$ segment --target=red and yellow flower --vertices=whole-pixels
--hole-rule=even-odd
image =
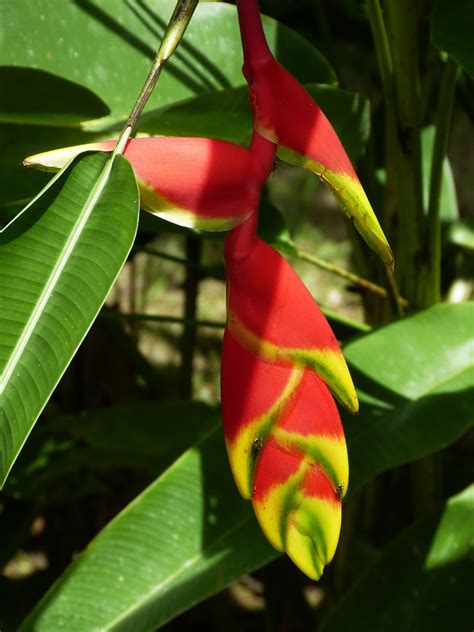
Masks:
[[[262,26],[257,0],[237,0],[244,57],[243,72],[248,82],[255,129],[264,137],[278,145],[278,157],[286,161],[303,167],[315,173],[331,190],[345,213],[353,222],[359,232],[368,244],[386,264],[393,266],[393,257],[390,247],[351,163],[335,131],[322,111],[300,83],[283,67],[276,61],[267,44]]]
[[[241,495],[251,500],[261,527],[272,544],[286,553],[309,576],[317,580],[335,553],[341,525],[341,504],[348,485],[348,459],[342,424],[331,393],[352,413],[359,409],[356,393],[338,342],[312,296],[284,258],[257,237],[258,204],[263,186],[271,170],[275,155],[313,171],[329,186],[366,241],[389,266],[393,263],[391,251],[375,215],[350,162],[332,126],[310,96],[291,74],[276,62],[265,41],[257,0],[237,0],[244,55],[244,74],[248,82],[254,121],[254,133],[250,148],[205,138],[165,137],[131,139],[123,152],[133,167],[139,183],[142,208],[175,223],[204,230],[231,230],[226,240],[227,322],[223,344],[221,376],[224,431],[231,469]],[[31,157],[24,163],[46,169],[58,169],[81,151],[113,149],[113,141],[57,150]]]
[[[348,457],[342,426],[329,386],[344,405],[354,413],[358,409],[357,397],[342,353],[332,331],[313,298],[285,259],[255,235],[255,216],[229,234],[225,247],[228,317],[224,338],[221,369],[222,407],[225,437],[231,467],[239,490],[244,498],[251,499],[261,527],[274,547],[285,552],[309,576],[317,580],[335,552],[341,524],[341,502],[348,486]]]

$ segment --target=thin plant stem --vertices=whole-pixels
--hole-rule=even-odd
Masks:
[[[218,329],[223,329],[225,326],[225,322],[195,319],[187,319],[182,317],[178,317],[165,315],[140,313],[121,312],[109,310],[102,310],[101,317],[106,318],[145,321],[169,324],[192,325],[198,327],[204,327]]]
[[[440,199],[444,159],[447,154],[456,84],[460,69],[458,63],[449,56],[443,71],[438,103],[436,127],[431,166],[428,215],[428,255],[430,270],[427,285],[427,292],[425,300],[425,307],[437,303],[440,299],[441,249]]]
[[[154,61],[147,78],[115,146],[113,154],[122,154],[129,139],[144,108],[154,88],[164,66],[175,50],[182,38],[199,0],[178,0],[174,11],[170,19]]]
[[[147,246],[140,246],[135,249],[135,252],[143,252],[162,259],[176,263],[200,272],[202,277],[209,276],[221,279],[225,279],[225,271],[223,265],[207,266],[201,263],[191,261],[187,258],[175,255]]]
[[[287,253],[327,271],[337,275],[383,298],[387,298],[387,290],[383,287],[368,280],[358,275],[332,263],[322,259],[314,255],[301,250],[290,241],[290,248],[288,248],[287,242],[283,242],[277,241],[275,245],[277,246],[279,250]],[[400,297],[398,299],[401,305],[407,305],[407,300]]]
[[[225,329],[226,322],[197,319],[187,319],[180,317],[164,315],[140,313],[121,312],[110,310],[102,310],[101,317],[108,318],[131,319],[140,321],[144,321],[184,325],[189,324],[199,327],[206,327],[216,329]],[[320,306],[322,313],[329,319],[342,325],[344,325],[354,330],[355,332],[368,333],[373,329],[368,324],[350,319],[328,309]]]
[[[396,120],[396,112],[394,104],[394,98],[395,92],[394,88],[393,67],[393,62],[382,12],[379,0],[368,0],[367,5],[368,15],[374,41],[379,70],[381,78],[386,110],[392,123]]]
[[[407,306],[407,301],[401,298],[399,294],[398,285],[393,272],[389,266],[385,266],[386,277],[388,284],[389,296],[391,300],[392,306],[395,312],[399,316],[403,316],[405,312],[404,308]]]

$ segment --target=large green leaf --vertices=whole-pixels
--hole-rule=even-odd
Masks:
[[[438,0],[435,4],[432,19],[432,39],[437,46],[451,55],[468,71],[471,76],[474,76],[474,50],[472,44],[472,35],[474,31],[474,3],[470,0]]]
[[[200,600],[220,590],[235,578],[274,558],[276,554],[261,533],[253,517],[251,507],[241,499],[236,491],[229,471],[224,443],[220,430],[214,430],[208,438],[184,454],[151,486],[110,523],[70,568],[23,625],[23,630],[55,630],[67,622],[67,630],[86,632],[96,629],[119,630],[152,630]]]
[[[323,632],[337,632],[347,629],[356,632],[377,632],[424,631],[469,630],[472,624],[472,588],[474,580],[474,541],[472,537],[472,527],[474,523],[474,485],[448,500],[442,512],[418,522],[403,531],[385,550],[377,562],[361,579],[322,626]]]
[[[359,418],[347,420],[346,431],[350,458],[351,478],[350,487],[353,491],[379,473],[447,446],[467,431],[474,423],[474,340],[472,333],[474,318],[474,303],[459,304],[443,304],[384,327],[372,334],[349,344],[343,349],[358,391],[361,404]]]
[[[0,0],[0,65],[31,67],[52,73],[81,85],[95,93],[107,104],[113,117],[122,117],[128,114],[148,73],[153,58],[175,4],[175,0],[150,0],[138,3],[118,2],[114,0],[79,0],[75,2],[58,2],[54,0],[36,0],[33,12],[29,0]],[[151,97],[147,107],[156,107],[197,94],[243,84],[241,46],[235,7],[222,3],[200,2],[178,50],[173,56],[160,80],[160,87]],[[334,73],[320,53],[301,36],[267,17],[264,22],[269,44],[279,60],[301,80],[335,83]]]
[[[105,103],[90,90],[67,79],[61,78],[44,71],[37,69],[12,66],[0,66],[0,84],[2,88],[0,95],[0,121],[22,124],[32,124],[54,126],[74,126],[85,120],[99,118],[109,114],[109,110]]]
[[[229,471],[221,431],[216,429],[203,441],[188,451],[105,528],[76,560],[40,603],[24,624],[23,630],[48,631],[60,627],[60,621],[67,621],[69,630],[85,632],[95,629],[146,631],[154,629],[206,597],[221,590],[241,575],[257,568],[277,556],[262,536],[249,504],[239,498]],[[416,398],[418,379],[425,390],[463,370],[472,360],[469,356],[471,308],[465,305],[448,305],[432,309],[363,337],[347,347],[353,364],[357,363],[380,384],[381,393],[372,400],[383,407],[376,442],[372,439],[371,411],[364,406],[358,419],[353,417],[345,426],[351,438],[352,429],[358,429],[357,440],[350,441],[351,483],[349,493],[380,471],[441,448],[454,439],[467,424],[456,419],[455,414],[470,415],[470,411],[459,408],[442,424],[435,424],[433,435],[424,431],[425,425],[434,422],[413,414],[409,425],[404,425],[406,400]],[[413,436],[420,425],[422,429],[413,448],[408,439],[395,441],[397,432]],[[437,401],[439,407],[444,408],[444,398],[454,399],[455,383],[451,383],[451,393],[440,392]],[[358,461],[368,459],[368,467],[363,469]],[[461,400],[466,394],[461,389],[455,395]],[[424,344],[430,338],[434,343],[427,349]],[[388,388],[384,389],[379,380],[387,380]],[[409,362],[404,353],[411,349]],[[382,364],[393,357],[385,369]],[[425,362],[429,362],[429,368],[423,371]],[[395,362],[400,352],[400,366]],[[391,416],[382,414],[391,409]],[[364,420],[368,410],[369,423]]]
[[[244,145],[249,145],[252,131],[252,120],[246,86],[204,94],[145,113],[140,122],[140,131],[152,134],[204,136],[226,140]],[[368,99],[361,95],[333,87],[309,83],[304,86],[324,112],[336,130],[349,156],[353,161],[361,156],[370,133],[370,105]]]
[[[132,245],[138,223],[138,193],[134,174],[128,162],[121,155],[112,160],[110,154],[92,154],[78,159],[53,181],[0,236],[0,329],[2,337],[0,347],[0,483],[4,481],[32,427],[101,307]]]
[[[165,400],[135,402],[86,411],[77,416],[68,416],[45,425],[39,424],[34,429],[19,457],[4,487],[5,493],[17,499],[27,499],[48,504],[70,500],[73,493],[79,495],[90,494],[98,491],[99,481],[95,475],[111,468],[132,468],[142,470],[144,483],[150,482],[186,450],[193,445],[219,423],[219,411],[201,402],[193,401]],[[95,477],[96,489],[92,489],[91,482]],[[80,485],[76,484],[80,470]],[[76,482],[71,490],[71,480]],[[100,491],[105,491],[103,484]]]

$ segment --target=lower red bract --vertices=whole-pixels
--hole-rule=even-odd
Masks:
[[[292,399],[292,406],[285,409],[277,427],[306,436],[313,435],[335,437],[339,438],[344,436],[342,426],[337,408],[327,386],[313,371],[305,370]]]
[[[284,450],[273,438],[269,438],[262,449],[258,459],[255,471],[253,497],[254,502],[264,500],[270,490],[277,486],[286,484],[289,478],[297,473],[304,458],[304,453],[298,454]]]
[[[221,396],[223,404],[223,420],[226,439],[230,441],[248,425],[267,413],[277,400],[283,391],[288,381],[288,370],[262,361],[256,356],[241,346],[227,329],[224,335],[221,370]]]
[[[306,497],[312,497],[327,500],[337,504],[341,502],[324,472],[316,465],[311,465],[306,472],[302,484],[302,491]]]
[[[226,251],[229,310],[237,317],[242,324],[263,340],[281,347],[304,349],[318,348],[339,350],[339,346],[331,329],[310,293],[285,259],[272,248],[259,240],[257,245],[245,259],[234,262],[231,251]]]

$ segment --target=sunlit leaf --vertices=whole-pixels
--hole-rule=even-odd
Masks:
[[[0,330],[2,334],[0,349],[0,481],[4,481],[32,427],[97,314],[124,262],[133,242],[138,220],[138,193],[134,174],[128,162],[121,155],[112,160],[110,154],[93,154],[80,158],[54,180],[50,185],[0,236]]]

